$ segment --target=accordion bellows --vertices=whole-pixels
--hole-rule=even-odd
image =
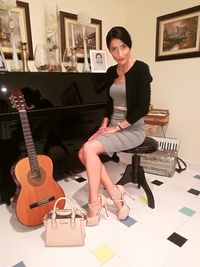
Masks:
[[[177,162],[179,146],[180,146],[180,139],[174,138],[167,138],[150,136],[153,138],[158,142],[158,150],[152,153],[146,154],[141,154],[141,165],[142,165],[145,172],[158,175],[170,177],[174,174]]]

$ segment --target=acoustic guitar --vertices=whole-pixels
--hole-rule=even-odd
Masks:
[[[25,142],[28,156],[18,161],[12,169],[12,175],[17,185],[17,189],[14,202],[16,215],[18,219],[23,225],[30,226],[36,226],[42,224],[44,216],[53,209],[54,204],[57,199],[65,196],[64,192],[57,182],[54,179],[52,175],[53,170],[53,166],[52,161],[48,156],[44,155],[36,155],[36,152],[31,132],[27,114],[26,109],[26,105],[23,94],[22,95],[21,90],[16,89],[11,91],[10,99],[13,107],[17,109],[19,113]],[[61,210],[64,206],[64,201],[60,201],[59,207]]]

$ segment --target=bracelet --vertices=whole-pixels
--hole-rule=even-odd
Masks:
[[[123,130],[123,129],[120,124],[120,123],[121,122],[117,123],[117,126],[121,129],[119,130]]]

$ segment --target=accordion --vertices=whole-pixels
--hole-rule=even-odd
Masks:
[[[152,153],[146,154],[141,154],[141,164],[143,168],[146,173],[156,174],[158,175],[170,177],[173,176],[173,175],[175,171],[178,158],[178,153],[180,145],[180,139],[176,138],[172,138],[158,137],[150,136],[153,138],[158,142],[158,150]]]

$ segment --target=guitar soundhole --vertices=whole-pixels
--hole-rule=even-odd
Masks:
[[[40,186],[45,180],[45,171],[41,168],[38,169],[40,170],[35,170],[31,172],[31,170],[29,171],[28,176],[28,182],[33,186]]]

